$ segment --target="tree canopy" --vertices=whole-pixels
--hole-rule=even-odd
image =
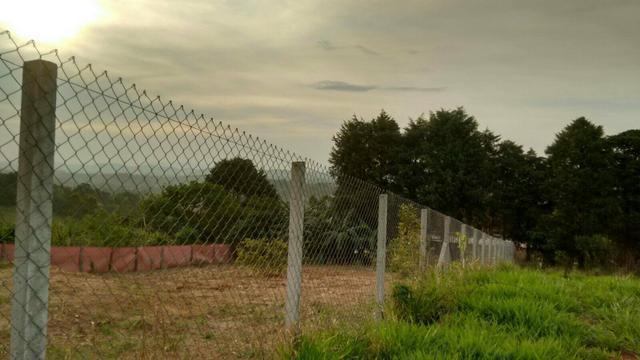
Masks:
[[[266,197],[274,199],[278,197],[275,187],[269,182],[265,173],[262,169],[257,169],[251,160],[238,157],[221,160],[212,168],[206,177],[206,181],[210,183],[219,185],[230,191],[242,196],[247,197],[257,196],[260,197]]]
[[[402,130],[393,118],[383,110],[377,118],[366,121],[355,116],[343,124],[334,139],[330,160],[332,171],[338,180],[336,203],[342,195],[342,208],[363,207],[362,201],[353,200],[353,179],[347,177],[359,178],[436,209],[491,233],[500,235],[526,245],[531,252],[538,251],[552,264],[562,257],[568,264],[576,261],[583,266],[590,261],[614,258],[628,264],[637,261],[640,248],[640,130],[629,130],[616,135],[606,136],[603,128],[582,117],[575,119],[559,132],[542,157],[510,140],[504,140],[489,130],[481,130],[476,119],[461,108],[442,109],[409,121],[408,125]],[[364,207],[372,207],[376,199],[370,198]],[[620,246],[613,252],[613,241]]]

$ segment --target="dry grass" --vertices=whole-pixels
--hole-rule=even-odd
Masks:
[[[50,283],[49,358],[258,358],[273,357],[277,348],[285,339],[282,329],[285,286],[285,276],[267,277],[236,266],[210,266],[163,270],[145,273],[113,274],[68,273],[53,269]],[[348,323],[356,324],[370,316],[375,284],[375,272],[368,268],[338,267],[318,267],[304,267],[301,317],[303,330],[330,327]],[[0,354],[7,354],[9,339],[11,268],[5,265],[0,271]]]

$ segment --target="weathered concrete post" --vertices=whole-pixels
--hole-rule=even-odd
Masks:
[[[376,295],[377,307],[376,316],[379,321],[384,317],[384,279],[385,275],[386,253],[387,231],[388,194],[381,194],[379,197],[378,225],[377,240],[376,273]]]
[[[472,255],[473,261],[477,261],[478,259],[478,246],[480,235],[480,231],[474,227],[473,231],[472,246]]]
[[[445,216],[444,221],[444,234],[443,238],[437,266],[440,270],[451,263],[451,258],[449,246],[450,236],[450,227],[451,219],[447,216]]]
[[[486,235],[483,231],[481,234],[480,243],[480,263],[483,265],[487,264],[486,263]]]
[[[495,263],[495,238],[492,236],[490,236],[489,239],[489,263],[490,265],[494,265]]]
[[[420,236],[420,250],[419,267],[422,272],[428,264],[427,252],[428,236],[428,213],[429,209],[426,208],[421,210]]]
[[[463,223],[461,225],[460,236],[458,239],[458,247],[460,251],[460,258],[462,263],[463,269],[466,265],[466,252],[468,244],[467,229],[467,225]],[[463,250],[460,246],[460,241],[465,241],[466,239],[467,243],[464,247],[464,251],[461,250]]]
[[[19,158],[17,184],[16,220],[15,231],[15,253],[13,277],[13,295],[11,303],[11,325],[10,358],[15,359],[45,359],[47,342],[48,298],[51,239],[55,139],[55,117],[57,82],[57,65],[47,61],[35,60],[24,63],[23,72],[21,114],[19,141]]]
[[[291,170],[291,194],[289,205],[289,231],[288,248],[287,271],[287,280],[285,306],[285,327],[288,332],[295,335],[299,334],[299,326],[301,286],[302,274],[303,242],[304,209],[305,193],[305,162],[293,162]]]

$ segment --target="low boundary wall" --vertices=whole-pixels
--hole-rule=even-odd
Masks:
[[[220,264],[231,262],[231,246],[224,244],[198,244],[196,245],[175,245],[131,247],[66,247],[56,246],[51,248],[51,265],[69,272],[83,272],[104,273],[112,271],[120,273],[127,272],[148,271],[162,269],[195,265]],[[13,262],[15,246],[14,244],[0,244],[0,260]]]

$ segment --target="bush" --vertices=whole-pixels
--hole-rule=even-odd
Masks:
[[[304,228],[304,253],[306,263],[329,264],[370,265],[375,254],[376,232],[360,219],[353,208],[339,215],[332,198],[328,196],[317,198],[312,196],[305,211]]]
[[[148,231],[130,223],[127,219],[115,213],[110,213],[99,209],[97,212],[85,216],[79,219],[75,218],[68,218],[54,219],[52,230],[52,246],[103,246],[108,247],[131,246],[160,245],[172,243],[167,235],[159,232],[152,231]]]
[[[282,240],[254,239],[244,239],[237,249],[237,263],[248,267],[263,275],[274,276],[283,274],[287,264],[287,243]]]
[[[13,225],[8,224],[4,223],[0,223],[0,243],[13,243],[15,238],[15,229]]]
[[[448,272],[446,277],[441,277],[436,273],[432,273],[411,284],[405,284],[401,283],[394,286],[392,293],[392,302],[394,311],[397,317],[401,320],[423,324],[430,324],[436,322],[443,316],[457,309],[460,302],[468,293],[469,285],[467,280],[463,271],[453,272]]]
[[[197,243],[199,236],[197,230],[189,226],[185,226],[177,232],[175,236],[176,240],[176,244],[183,244],[181,245]]]
[[[418,271],[419,264],[420,222],[417,213],[419,212],[412,206],[404,204],[400,206],[399,215],[398,236],[391,242],[389,250],[389,269],[404,276],[410,275]]]
[[[583,268],[591,268],[598,267],[607,268],[612,266],[614,262],[614,246],[612,241],[607,237],[600,235],[594,235],[590,236],[580,236],[576,237],[577,248],[580,252],[583,258]]]
[[[420,289],[404,284],[398,284],[393,289],[392,295],[394,310],[398,318],[406,321],[424,324],[430,324],[436,322],[445,314],[451,310],[451,305],[447,300],[443,293],[439,291],[436,287],[428,287]]]

